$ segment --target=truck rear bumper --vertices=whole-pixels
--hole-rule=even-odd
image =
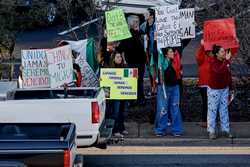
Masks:
[[[78,148],[95,147],[99,148],[104,149],[107,147],[107,143],[108,143],[112,136],[112,132],[114,124],[114,120],[112,119],[105,119],[99,129],[99,134],[95,135],[77,136],[78,146]],[[92,144],[87,145],[88,141],[90,144],[93,140],[93,138],[96,138],[94,143]],[[81,141],[85,140],[82,142]],[[82,144],[83,143],[84,143],[84,145]]]

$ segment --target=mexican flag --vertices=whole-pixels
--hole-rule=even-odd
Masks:
[[[138,76],[138,69],[136,68],[127,68],[129,69],[124,69],[124,77],[127,78],[137,78]]]
[[[75,57],[75,63],[79,65],[81,69],[81,72],[83,76],[83,84],[82,86],[92,87],[96,87],[98,83],[97,75],[96,74],[98,70],[98,62],[97,62],[95,46],[94,41],[91,37],[90,39],[81,40],[77,41],[65,41],[68,42],[71,46],[71,48]]]
[[[65,41],[67,42],[71,45],[71,49],[78,54],[78,55],[75,61],[80,67],[84,66],[82,64],[83,61],[86,61],[90,66],[93,70],[95,73],[98,67],[98,63],[97,63],[95,47],[94,41],[91,37],[90,39],[81,40],[77,41]]]

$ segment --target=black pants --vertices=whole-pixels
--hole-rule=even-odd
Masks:
[[[202,122],[207,122],[207,116],[208,104],[207,91],[207,87],[200,87],[199,90],[200,88],[200,92],[202,99]]]
[[[125,105],[124,101],[118,100],[114,100],[110,103],[112,103],[112,116],[115,121],[114,127],[113,129],[113,133],[117,133],[117,132],[121,133],[125,130],[124,119],[124,109]]]

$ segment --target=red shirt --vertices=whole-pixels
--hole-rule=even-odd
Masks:
[[[210,88],[215,89],[223,89],[229,87],[231,90],[232,86],[232,80],[230,68],[230,61],[226,60],[221,61],[219,60],[215,57],[211,58],[213,59],[209,59],[210,68],[209,69],[209,79],[208,84]]]
[[[211,57],[206,55],[206,53],[204,48],[205,47],[201,45],[197,51],[196,54],[196,59],[198,66],[198,85],[201,86],[206,86],[208,85],[209,71],[209,60]]]
[[[179,52],[176,50],[174,54],[175,54],[174,57],[173,62],[172,60],[172,65],[176,73],[176,78],[177,80],[181,79],[181,61]]]
[[[77,87],[81,87],[82,76],[81,72],[77,72],[77,78],[76,85]]]

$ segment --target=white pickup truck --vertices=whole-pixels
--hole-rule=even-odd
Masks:
[[[65,88],[47,89],[42,88],[40,89],[18,89],[8,92],[6,100],[0,102],[0,123],[66,123],[70,122],[76,124],[77,142],[77,147],[91,147],[93,146],[101,148],[106,148],[107,141],[111,138],[114,121],[112,120],[105,119],[105,111],[106,107],[105,100],[105,94],[102,88],[73,88],[63,89]]]

